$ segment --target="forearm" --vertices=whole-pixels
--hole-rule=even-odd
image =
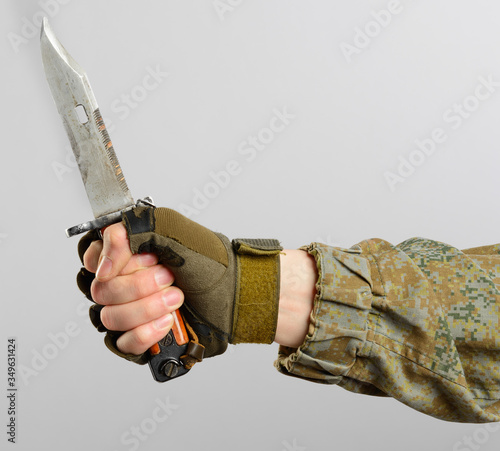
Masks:
[[[296,348],[302,344],[308,331],[310,314],[312,310],[314,299],[316,292],[316,284],[318,277],[315,259],[303,250],[284,250],[280,257],[281,269],[280,292],[278,320],[275,341],[281,345]]]
[[[388,395],[423,413],[448,421],[475,422],[500,421],[499,356],[500,350],[498,316],[500,301],[500,244],[462,251],[444,243],[421,238],[412,238],[396,246],[379,239],[366,240],[346,250],[314,242],[308,249],[318,265],[318,289],[307,335],[299,349],[281,346],[275,366],[282,373],[325,384],[336,384],[353,392],[374,395]]]

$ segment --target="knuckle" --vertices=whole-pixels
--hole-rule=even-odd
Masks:
[[[96,279],[94,279],[91,285],[91,295],[94,301],[99,304],[103,305],[107,305],[108,292],[110,287],[109,283],[101,282]]]
[[[102,324],[109,330],[116,330],[115,327],[115,322],[113,312],[112,313],[113,309],[112,310],[109,306],[103,308],[100,313],[100,316]]]
[[[85,252],[83,258],[83,263],[85,268],[89,271],[95,273],[97,269],[97,262],[100,254],[102,250],[102,241],[95,241],[90,244],[89,248]]]
[[[104,305],[111,305],[120,304],[124,299],[125,295],[121,289],[120,283],[115,279],[111,279],[110,281],[102,282],[94,279],[91,285],[91,295],[94,301],[99,304]]]
[[[93,270],[93,266],[91,260],[90,251],[90,247],[85,253],[83,257],[83,263],[85,268],[89,271],[94,272]]]
[[[96,280],[98,279],[94,279],[91,284],[90,288],[91,296],[94,301],[99,304],[102,304],[101,293],[101,287],[100,289],[101,284]]]

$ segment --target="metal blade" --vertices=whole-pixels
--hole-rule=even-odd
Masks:
[[[119,211],[135,204],[127,185],[102,118],[95,98],[84,70],[80,66],[64,48],[55,36],[46,19],[44,17],[41,32],[41,48],[43,63],[47,79],[55,102],[70,141],[95,218]]]

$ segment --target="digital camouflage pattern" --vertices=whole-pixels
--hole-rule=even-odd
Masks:
[[[338,385],[353,392],[373,395],[390,396],[421,412],[447,421],[480,423],[500,421],[500,244],[461,251],[444,243],[421,238],[412,238],[396,246],[380,239],[365,240],[349,249],[345,249],[314,243],[305,249],[316,258],[319,274],[316,296],[308,335],[300,349],[281,347],[275,364],[279,371],[315,382]]]

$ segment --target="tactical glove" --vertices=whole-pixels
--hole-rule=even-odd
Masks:
[[[166,266],[174,273],[175,283],[184,293],[185,301],[181,309],[183,317],[205,349],[205,357],[222,354],[230,343],[271,343],[274,339],[277,321],[280,280],[279,255],[282,249],[277,240],[261,239],[238,239],[231,241],[223,235],[213,232],[170,209],[140,206],[123,214],[123,222],[128,234],[131,251],[135,253],[156,253],[160,263]],[[121,353],[115,346],[120,333],[108,331],[105,341],[108,347],[120,356],[139,363],[147,363],[147,355],[134,356]],[[89,297],[93,274],[83,269],[78,278],[79,288]],[[91,320],[99,330],[105,330],[98,318],[99,307],[91,307]],[[81,257],[94,236],[85,236],[78,247]]]

